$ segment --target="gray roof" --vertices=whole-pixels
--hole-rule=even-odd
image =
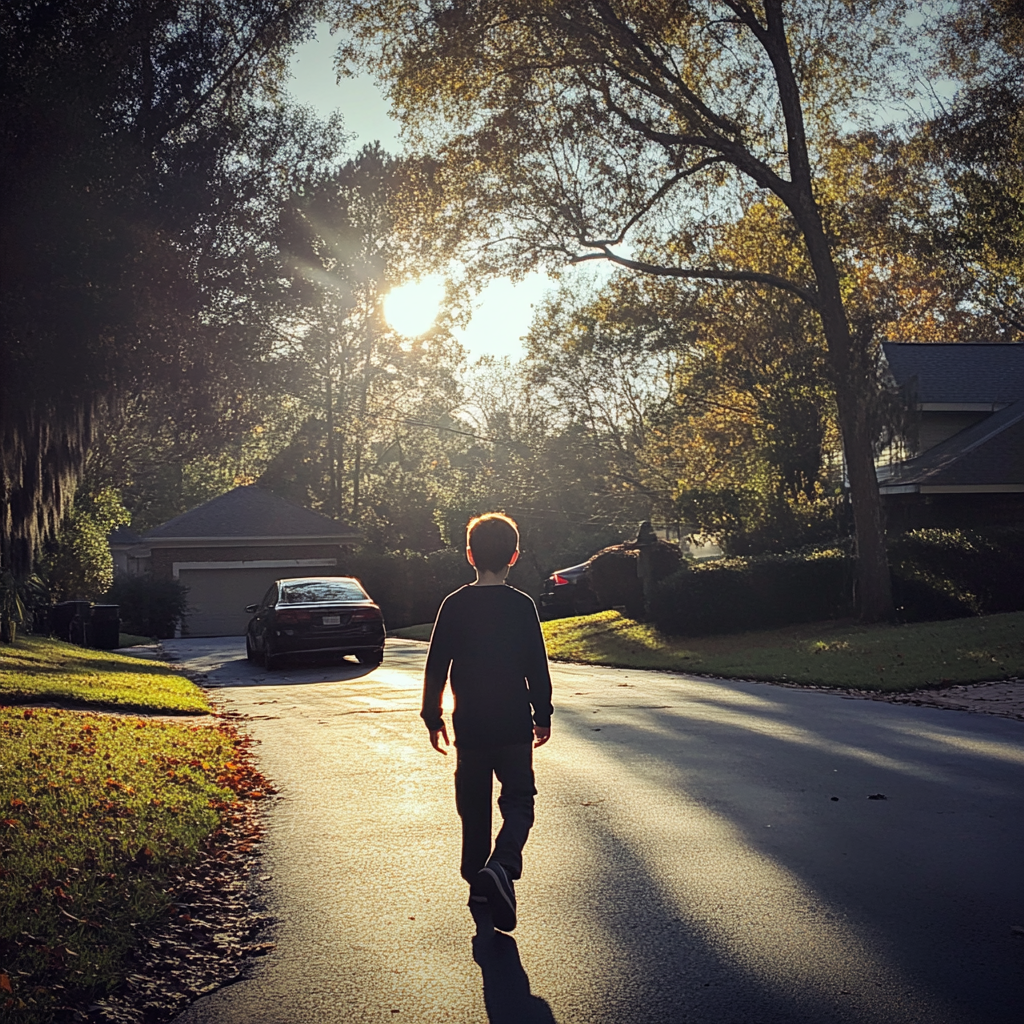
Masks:
[[[260,487],[254,485],[238,487],[148,531],[143,539],[148,542],[169,539],[230,538],[336,538],[340,541],[358,538],[358,532],[345,524],[286,500]]]
[[[921,404],[1005,405],[1024,397],[1024,344],[974,344],[884,343],[882,349],[897,385],[910,389],[914,402]]]
[[[961,431],[917,457],[901,464],[894,474],[880,485],[882,492],[897,486],[971,486],[1024,485],[1024,398]]]

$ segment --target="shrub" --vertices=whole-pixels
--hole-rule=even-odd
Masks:
[[[985,532],[957,530],[922,529],[893,538],[888,546],[897,606],[901,619],[913,621],[1024,610],[1024,530],[1004,529]]]
[[[109,533],[118,526],[125,525],[130,521],[130,515],[121,503],[119,492],[108,487],[95,495],[79,495],[54,541],[48,545],[39,560],[39,573],[45,582],[53,599],[58,602],[70,599],[95,600],[111,586],[114,576],[112,558],[108,540]]]
[[[664,632],[689,635],[746,630],[853,615],[854,560],[839,549],[706,562],[678,572],[656,586],[651,617]],[[899,619],[907,622],[946,619],[1024,609],[1024,531],[1009,529],[984,533],[931,529],[916,531],[889,539],[889,551],[894,601]]]
[[[188,604],[187,598],[188,588],[178,580],[158,578],[147,574],[134,576],[119,576],[102,599],[103,603],[118,604],[122,631],[140,636],[159,638],[173,637],[177,626],[187,610]]]
[[[852,611],[852,562],[842,550],[830,549],[809,552],[726,559],[685,567],[655,585],[651,611],[654,622],[663,632],[681,635],[698,635],[774,627],[793,623],[816,621],[849,615]]]
[[[368,592],[382,608],[387,626],[395,628],[433,621],[442,599],[460,586],[473,580],[474,574],[462,551],[442,550],[425,555],[414,552],[396,553],[358,552],[347,554],[340,561],[339,572],[359,578]]]
[[[644,618],[649,596],[644,589],[644,582],[638,571],[641,567],[641,546],[634,542],[625,542],[604,548],[589,559],[588,566],[589,581],[599,608],[604,609],[623,607],[632,618]],[[649,587],[679,569],[684,557],[678,545],[659,539],[645,549],[649,560]]]
[[[638,551],[635,545],[617,544],[605,548],[594,555],[589,561],[588,572],[592,588],[600,608],[624,607],[628,616],[641,619],[644,615],[644,599],[642,583],[637,574]]]

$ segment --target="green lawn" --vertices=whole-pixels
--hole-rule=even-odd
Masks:
[[[589,616],[554,620],[542,624],[551,659],[633,668],[665,669],[718,676],[884,691],[899,691],[1024,676],[1024,612],[899,626],[817,623],[772,630],[697,638],[667,638],[651,626],[625,618],[618,612],[608,611]]]
[[[0,706],[0,1022],[35,1024],[73,1018],[61,1007],[82,1006],[112,991],[133,967],[129,953],[149,923],[166,914],[170,901],[168,888],[241,795],[258,796],[259,777],[241,759],[238,736],[227,725],[188,725],[88,712]]]
[[[47,638],[25,636],[10,645],[0,645],[0,703],[49,702],[68,702],[123,710],[201,713],[210,713],[210,705],[200,689],[169,666],[153,660],[80,647]]]
[[[142,645],[148,645],[155,642],[152,638],[130,634],[123,633],[119,633],[118,647],[123,648]]]

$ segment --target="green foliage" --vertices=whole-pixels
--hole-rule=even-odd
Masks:
[[[642,583],[638,575],[638,552],[636,548],[625,544],[610,545],[595,554],[589,561],[588,571],[592,588],[600,606],[605,608],[622,607],[626,609],[626,614],[633,618],[644,618],[644,599]]]
[[[651,624],[639,623],[611,611],[584,617],[554,620],[542,624],[550,657],[589,664],[665,670],[728,677],[891,692],[1024,676],[1024,612],[945,622],[869,627],[831,623],[783,627],[774,630],[683,639],[666,635]]]
[[[146,575],[118,576],[104,596],[104,602],[119,605],[122,630],[141,636],[157,638],[174,637],[176,627],[186,613],[188,605],[188,588],[177,579],[165,579]]]
[[[312,5],[271,0],[157,3],[124,0],[47,4],[31,0],[11,0],[0,7],[0,46],[5,58],[0,94],[0,279],[0,556],[17,575],[29,571],[41,543],[53,537],[65,517],[92,444],[100,437],[119,448],[121,436],[110,428],[130,406],[155,439],[181,438],[177,448],[200,448],[252,421],[255,398],[274,389],[272,318],[282,305],[270,241],[282,197],[334,157],[341,138],[338,121],[325,125],[306,111],[273,101],[284,68],[282,56],[306,33],[313,19]],[[115,451],[107,468],[113,473],[123,452]],[[117,474],[102,483],[125,484]]]
[[[953,73],[963,84],[954,101],[929,127],[929,137],[936,142],[952,204],[936,231],[936,242],[961,275],[973,285],[982,304],[994,310],[1009,334],[1019,337],[1024,330],[1024,139],[1024,11],[1016,0],[962,0],[943,21],[944,73]]]
[[[678,518],[691,526],[696,534],[713,537],[728,555],[754,555],[785,552],[799,546],[827,543],[845,532],[848,511],[840,495],[827,495],[820,486],[813,497],[808,498],[802,493],[792,497],[779,493],[770,487],[766,488],[756,478],[721,487],[688,489],[680,492],[676,505]]]
[[[116,490],[107,488],[94,495],[80,496],[55,541],[40,559],[39,574],[46,582],[55,603],[69,599],[96,600],[109,588],[113,580],[113,562],[107,537],[116,527],[130,523],[131,516],[121,503],[120,495]]]
[[[443,598],[463,584],[471,582],[476,577],[461,551],[442,550],[423,555],[415,552],[395,553],[377,553],[366,551],[345,555],[339,562],[339,572],[359,578],[372,598],[381,606],[387,627],[394,628],[433,621]]]
[[[658,584],[652,602],[652,617],[658,628],[668,633],[690,636],[765,628],[787,624],[836,618],[853,613],[853,590],[850,558],[843,552],[835,549],[709,561],[686,567]]]
[[[0,949],[4,949],[0,972],[10,985],[0,1003],[0,1019],[35,1024],[70,1018],[61,1005],[85,1005],[114,991],[133,968],[131,953],[148,928],[168,912],[174,883],[190,867],[240,790],[238,737],[227,726],[199,727],[64,711],[0,708],[0,746],[4,754],[4,769],[0,776]]]
[[[854,613],[853,559],[841,549],[812,549],[802,552],[711,561],[683,569],[657,586],[652,617],[666,633],[692,636],[823,620]],[[905,623],[1024,610],[1024,531],[1010,529],[985,533],[931,529],[916,531],[890,539],[888,548],[898,616]]]
[[[1011,611],[1024,609],[1024,529],[983,531],[926,529],[911,532],[892,539],[889,546],[897,607],[902,621],[915,621]]]

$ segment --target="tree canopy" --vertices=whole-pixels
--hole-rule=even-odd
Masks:
[[[348,0],[335,5],[356,41],[341,53],[342,60],[369,60],[389,69],[391,96],[413,142],[438,155],[452,198],[451,231],[473,241],[480,268],[521,269],[524,262],[605,259],[634,271],[692,281],[712,280],[766,285],[801,299],[820,319],[842,435],[858,543],[862,612],[869,620],[893,614],[874,466],[870,403],[875,386],[869,325],[852,324],[844,281],[844,239],[831,234],[821,182],[831,148],[874,108],[907,41],[909,4],[900,0],[804,2],[724,0],[651,3],[605,0],[537,4],[523,0],[416,7],[393,0]],[[768,194],[787,214],[772,247],[796,245],[802,255],[789,274],[721,262],[715,244],[720,226],[758,206]]]
[[[0,76],[0,144],[6,154],[0,176],[0,247],[4,285],[0,311],[0,518],[3,562],[20,572],[27,570],[42,538],[53,535],[75,491],[100,407],[133,393],[150,395],[155,419],[172,404],[175,432],[222,437],[226,425],[245,418],[259,384],[259,358],[270,342],[252,321],[253,295],[266,310],[274,281],[261,276],[260,245],[275,195],[332,154],[339,126],[309,132],[309,116],[271,103],[286,49],[309,32],[313,5],[258,2],[170,0],[41,3],[37,0],[14,0],[0,12],[0,42],[6,58]]]

